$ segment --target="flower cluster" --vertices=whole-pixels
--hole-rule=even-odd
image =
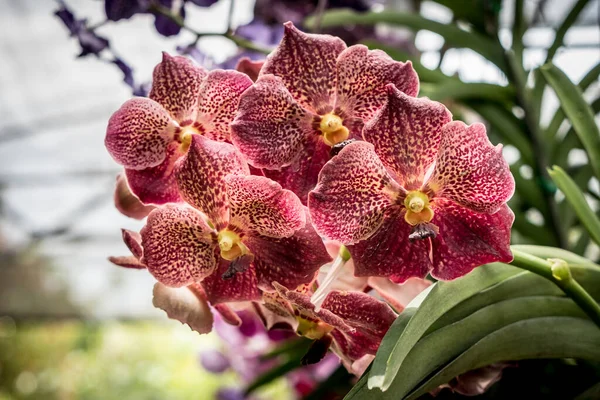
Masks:
[[[318,362],[330,347],[352,371],[359,373],[372,358],[395,317],[411,299],[429,284],[426,275],[445,280],[458,278],[479,265],[495,261],[511,261],[509,242],[513,215],[506,203],[514,191],[514,182],[500,148],[490,144],[483,125],[457,122],[442,104],[418,96],[419,80],[410,62],[396,62],[383,52],[358,45],[347,47],[343,41],[330,35],[305,34],[287,22],[280,44],[264,63],[243,61],[238,70],[207,71],[183,57],[166,55],[155,69],[150,97],[129,99],[109,120],[105,144],[112,157],[126,168],[118,180],[115,198],[118,208],[129,216],[148,219],[141,232],[122,231],[132,256],[111,258],[117,265],[148,270],[158,281],[154,290],[154,304],[201,333],[212,330],[212,307],[233,326],[242,323],[235,310],[248,303],[268,327],[286,326],[315,341],[304,361]]]

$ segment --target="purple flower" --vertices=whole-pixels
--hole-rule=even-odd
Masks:
[[[225,372],[230,366],[229,360],[223,353],[216,350],[208,350],[210,351],[205,351],[200,354],[200,362],[204,369],[210,372],[215,374],[219,374]]]
[[[109,46],[109,41],[106,39],[97,35],[94,31],[87,28],[87,19],[77,19],[72,12],[63,1],[59,1],[60,7],[54,14],[61,19],[61,20],[68,29],[72,37],[76,37],[78,40],[81,47],[81,53],[77,56],[82,57],[91,54],[97,55]]]

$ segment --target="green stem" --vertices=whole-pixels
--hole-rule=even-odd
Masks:
[[[590,318],[600,329],[600,306],[595,300],[575,279],[570,276],[566,277],[553,273],[553,264],[550,262],[519,250],[512,248],[514,259],[511,264],[539,275],[551,281],[561,288],[565,294],[573,300]]]
[[[150,6],[149,10],[158,14],[160,14],[170,19],[179,26],[195,35],[197,40],[202,37],[213,36],[219,36],[224,37],[232,41],[239,47],[249,50],[259,52],[264,54],[268,54],[273,50],[259,46],[248,40],[235,35],[230,29],[223,33],[203,32],[199,32],[185,24],[183,19],[180,16],[173,13],[167,8],[155,3]]]

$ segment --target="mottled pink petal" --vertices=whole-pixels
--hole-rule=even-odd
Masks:
[[[305,226],[306,218],[304,207],[296,195],[289,190],[285,190],[277,183],[265,177],[257,176],[228,175],[225,179],[229,204],[230,219],[229,225],[234,226],[247,233],[276,238],[289,237],[296,231]]]
[[[167,157],[161,164],[155,167],[148,168],[141,170],[126,169],[125,172],[128,184],[133,194],[138,197],[142,203],[159,205],[169,203],[174,203],[181,202],[181,199],[174,173],[174,163],[181,155],[178,143],[172,143],[167,150]]]
[[[149,215],[146,224],[141,232],[144,253],[142,261],[147,265],[148,269],[157,280],[167,286],[178,287],[200,281],[213,272],[217,262],[215,253],[216,237],[199,212],[187,206],[166,205],[152,211]]]
[[[133,256],[112,256],[107,259],[112,263],[123,268],[138,269],[146,269],[146,265],[141,262],[137,257]]]
[[[196,284],[191,285],[187,287],[177,288],[168,287],[159,282],[154,285],[153,292],[153,306],[166,312],[169,318],[180,321],[183,324],[187,324],[193,330],[201,334],[209,333],[212,329],[213,321],[213,315],[207,302],[201,287]]]
[[[456,121],[446,125],[443,130],[435,171],[428,185],[434,192],[436,197],[444,197],[452,200],[475,211],[491,213],[499,209],[514,194],[514,179],[510,171],[508,164],[502,155],[502,145],[494,147],[487,137],[484,125],[479,123],[468,126],[462,122]]]
[[[137,232],[125,229],[122,229],[122,237],[124,242],[133,255],[138,259],[142,258],[143,254],[143,250],[141,240],[141,235]]]
[[[163,107],[153,100],[145,98],[133,98],[124,103],[110,118],[106,131],[105,144],[107,149],[115,161],[130,169],[142,169],[157,166],[166,158],[167,148],[172,141],[177,126]]]
[[[400,210],[387,216],[377,232],[367,239],[351,246],[347,246],[353,258],[356,276],[377,276],[388,277],[396,283],[401,283],[412,277],[424,278],[432,267],[430,256],[430,241],[426,239],[410,242],[408,238],[412,228],[404,219],[404,211]]]
[[[204,135],[210,139],[221,141],[229,141],[230,133],[230,125],[234,118],[237,111],[241,95],[245,90],[253,84],[248,76],[240,72],[229,70],[214,70],[209,73],[200,87],[199,93],[197,122],[201,125],[201,129]]]
[[[396,310],[400,312],[420,293],[433,283],[429,280],[418,278],[410,278],[401,284],[397,284],[391,281],[390,279],[382,277],[368,277],[368,284],[387,302]]]
[[[383,106],[365,126],[363,132],[364,139],[374,145],[375,151],[385,166],[394,172],[396,181],[406,189],[411,190],[420,188],[428,169],[434,163],[438,150],[443,126],[452,120],[452,115],[443,105],[425,98],[417,98],[408,96],[397,89],[392,85],[388,85],[386,97]]]
[[[316,229],[322,236],[348,244],[355,243],[368,237],[381,225],[386,210],[393,205],[395,196],[401,189],[392,179],[377,156],[371,143],[364,142],[355,142],[348,145],[325,165],[319,175],[319,182],[317,186],[309,195],[308,203],[312,219]]]
[[[251,60],[247,57],[242,57],[238,62],[235,69],[240,72],[246,74],[252,81],[256,81],[262,67],[264,63],[264,60],[256,61]]]
[[[337,63],[337,95],[336,108],[340,108],[345,113],[368,121],[383,104],[387,96],[385,88],[386,84],[393,84],[401,91],[409,96],[416,96],[419,90],[419,79],[410,61],[404,63],[395,61],[384,52],[380,50],[369,50],[365,45],[355,45],[348,48],[340,54]]]
[[[258,283],[255,270],[252,266],[247,269],[243,272],[239,272],[227,279],[223,279],[223,275],[229,268],[230,262],[220,258],[218,267],[213,274],[204,279],[201,284],[204,288],[210,303],[213,304],[243,301],[256,301],[261,299],[261,293],[258,287]]]
[[[284,36],[275,51],[268,56],[261,71],[261,75],[272,74],[281,77],[284,81],[285,85],[295,98],[303,106],[319,114],[323,114],[331,111],[335,94],[336,70],[336,60],[338,56],[346,47],[345,43],[340,39],[329,35],[306,34],[298,30],[291,22],[285,23]]]
[[[162,105],[172,116],[177,122],[182,123],[189,122],[195,119],[198,103],[198,95],[201,83],[208,73],[201,67],[193,64],[191,60],[181,56],[171,56],[163,51],[163,60],[154,68],[152,86],[149,97]]]
[[[510,262],[513,258],[510,248],[510,230],[515,216],[507,206],[503,204],[495,214],[478,213],[445,199],[435,199],[433,223],[439,227],[439,234],[432,240],[433,246],[433,268],[432,275],[438,279],[449,280],[457,278],[466,274],[476,267],[485,264],[498,261],[503,262]]]
[[[301,200],[303,204],[307,205],[308,194],[317,184],[319,173],[330,157],[331,146],[326,145],[322,140],[316,140],[307,142],[299,158],[294,164],[279,170],[263,170],[264,175],[272,179],[281,184],[283,188],[288,189],[295,193]]]
[[[258,168],[278,169],[292,164],[299,158],[306,143],[316,140],[319,133],[313,127],[316,115],[305,109],[296,102],[288,90],[284,86],[281,78],[271,75],[262,75],[256,83],[243,94],[240,101],[238,114],[231,126],[232,135],[231,139],[234,144],[247,158],[249,163]]]
[[[138,197],[133,194],[130,189],[125,176],[124,173],[120,173],[117,177],[114,195],[114,203],[116,208],[124,215],[128,217],[140,220],[146,217],[154,208],[154,206],[146,205],[141,202]]]
[[[242,323],[242,321],[238,314],[234,311],[231,307],[224,303],[220,303],[213,306],[223,319],[227,323],[231,325],[239,327]]]
[[[218,232],[227,226],[229,218],[228,204],[224,177],[229,174],[249,174],[248,167],[243,158],[231,144],[211,140],[199,135],[193,135],[192,142],[187,153],[176,162],[175,173],[180,194],[185,201],[206,214]]]
[[[254,265],[260,288],[264,290],[273,290],[272,282],[276,281],[287,287],[295,288],[302,284],[306,284],[312,282],[318,269],[323,265],[333,260],[329,256],[321,239],[314,230],[311,223],[307,221],[305,226],[297,231],[293,236],[286,238],[272,238],[256,235],[251,235],[242,240],[254,255]]]

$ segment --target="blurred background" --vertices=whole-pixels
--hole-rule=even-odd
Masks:
[[[70,37],[69,29],[54,13],[64,5],[57,1],[3,0],[0,4],[0,252],[0,399],[170,399],[227,397],[219,388],[239,386],[236,371],[215,376],[202,367],[201,356],[226,346],[216,333],[200,336],[152,307],[153,278],[147,272],[121,269],[107,262],[107,256],[127,254],[119,228],[139,230],[143,223],[123,216],[113,206],[113,190],[120,167],[110,158],[103,145],[106,124],[111,114],[135,92],[144,92],[163,51],[188,53],[207,67],[233,67],[241,52],[233,42],[223,37],[201,37],[198,42],[190,31],[167,37],[156,32],[153,14],[139,14],[117,23],[107,21],[103,0],[65,0],[65,4],[77,18],[87,18],[88,25],[111,45],[99,56],[76,57],[82,50],[76,37]],[[185,24],[203,32],[225,32],[230,27],[265,47],[274,47],[281,34],[280,24],[288,19],[300,22],[307,16],[327,7],[349,6],[359,11],[388,10],[421,14],[424,18],[450,25],[458,20],[445,2],[401,0],[316,2],[221,0],[202,8],[193,2],[185,3]],[[498,67],[471,49],[449,47],[441,35],[424,30],[418,31],[382,25],[374,27],[350,26],[338,32],[349,44],[372,39],[419,60],[423,67],[468,82],[482,82],[505,86],[510,81]],[[553,62],[577,83],[600,61],[599,0],[589,1],[566,36]],[[525,0],[524,11],[530,26],[524,37],[523,65],[527,69],[543,64],[555,30],[573,8],[576,0]],[[498,37],[507,48],[511,43],[513,1],[491,2],[499,12]],[[257,394],[257,398],[294,398],[300,395],[294,382],[279,380]],[[543,208],[513,203],[532,227],[551,232]],[[540,125],[549,125],[559,104],[552,92],[546,94],[541,106]],[[565,161],[569,167],[586,164],[585,153],[574,147]],[[598,208],[599,181],[588,178],[589,200]],[[590,102],[600,96],[600,85],[595,77],[584,92]],[[537,230],[524,227],[516,231],[515,240],[528,243]],[[517,146],[506,144],[505,155],[512,165],[521,160]],[[597,260],[598,248],[586,243],[579,252]],[[522,179],[532,179],[535,167],[518,165]],[[578,245],[579,235],[568,231],[565,248]],[[435,98],[435,88],[424,80],[423,93]],[[132,73],[114,63],[114,57],[127,61]],[[457,109],[469,119],[483,119],[469,110]],[[456,99],[436,98],[452,105]],[[499,134],[491,140],[507,142]],[[260,53],[243,53],[256,59]],[[477,103],[477,95],[466,100]],[[474,1],[464,0],[464,8]]]

